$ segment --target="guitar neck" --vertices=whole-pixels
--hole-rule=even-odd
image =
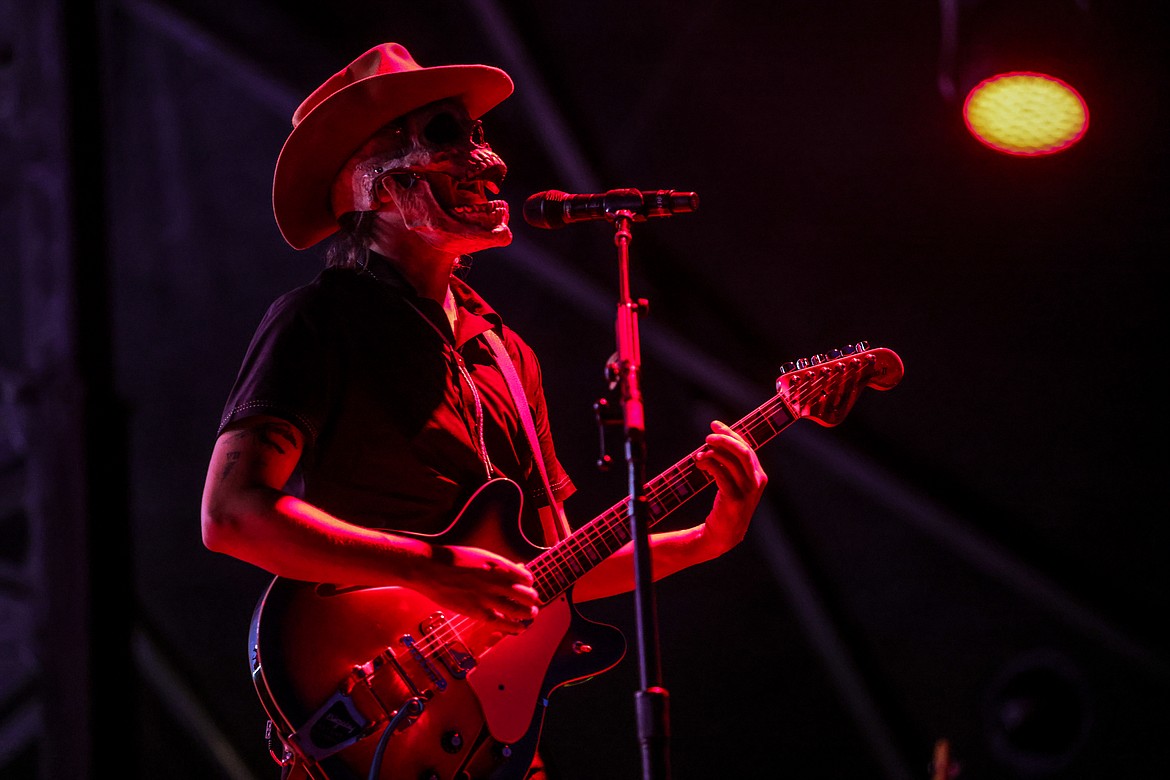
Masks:
[[[534,576],[536,590],[545,604],[569,589],[578,579],[632,539],[629,521],[629,496],[527,563],[528,568]],[[697,466],[696,457],[703,449],[699,448],[647,483],[644,489],[648,512],[648,523],[652,527],[708,486],[714,480]],[[754,449],[758,449],[798,419],[781,396],[778,394],[731,426]]]

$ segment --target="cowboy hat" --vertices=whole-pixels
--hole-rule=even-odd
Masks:
[[[402,45],[386,42],[367,51],[312,92],[293,113],[291,132],[278,156],[273,180],[273,206],[276,222],[285,240],[295,249],[307,249],[339,229],[330,202],[331,186],[346,161],[377,131],[396,118],[436,100],[455,97],[462,100],[471,118],[478,118],[511,94],[514,83],[503,70],[484,65],[420,66]]]

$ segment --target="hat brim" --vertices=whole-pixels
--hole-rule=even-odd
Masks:
[[[348,85],[314,107],[293,129],[279,154],[273,179],[273,210],[278,227],[286,241],[297,250],[311,247],[335,232],[338,227],[330,202],[333,182],[345,163],[375,132],[402,115],[435,101],[448,98],[461,98],[471,118],[478,118],[509,96],[513,90],[512,80],[503,70],[484,65],[449,65],[371,76]]]

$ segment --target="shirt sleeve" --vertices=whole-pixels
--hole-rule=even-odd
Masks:
[[[256,329],[226,403],[217,433],[221,433],[231,423],[257,415],[271,415],[287,420],[302,430],[311,445],[321,428],[327,404],[330,355],[313,320],[303,291],[294,291],[279,298],[270,306]]]

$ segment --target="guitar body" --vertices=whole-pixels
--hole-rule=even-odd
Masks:
[[[331,780],[365,779],[506,780],[522,778],[535,754],[548,698],[557,687],[598,674],[616,665],[625,653],[625,640],[618,629],[579,616],[567,591],[548,602],[528,629],[518,635],[499,638],[482,622],[447,613],[420,593],[401,587],[342,587],[276,578],[257,604],[248,637],[253,678],[258,695],[281,740],[292,749],[305,776]],[[478,546],[517,560],[527,560],[540,551],[523,540],[519,524],[522,495],[516,483],[498,478],[481,487],[438,541],[442,543]]]

